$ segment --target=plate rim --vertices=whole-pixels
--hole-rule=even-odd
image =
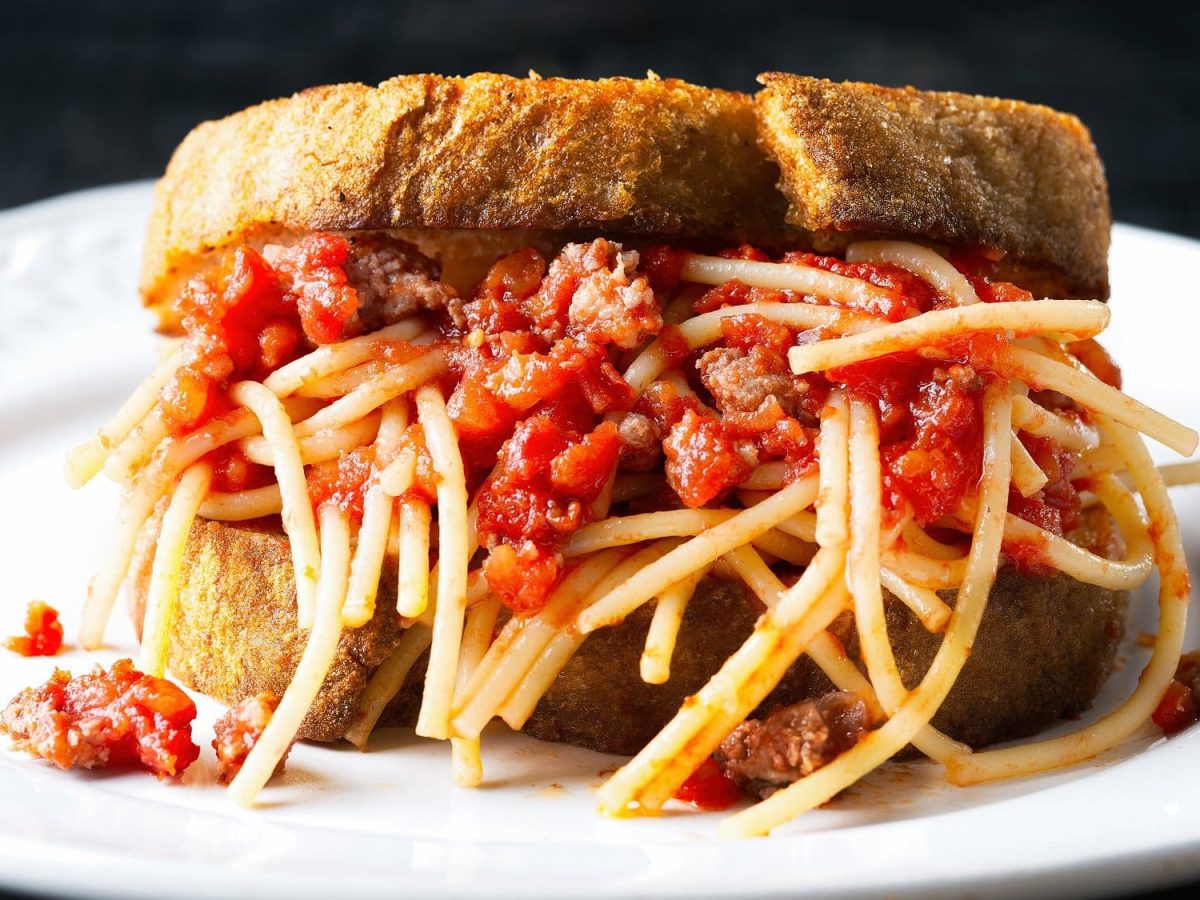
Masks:
[[[956,896],[968,889],[976,896],[1002,895],[1015,890],[1050,887],[1061,896],[1083,895],[1101,889],[1111,892],[1137,887],[1159,887],[1200,876],[1200,830],[1187,840],[1161,844],[1153,848],[1069,863],[1066,868],[996,872],[979,881],[968,872],[929,881],[911,880],[888,893],[919,893],[924,896]],[[148,884],[144,893],[131,892],[129,884],[99,885],[92,879],[98,874],[134,864],[145,866],[147,861],[131,853],[83,863],[72,873],[59,866],[22,878],[30,862],[43,857],[51,861],[59,850],[86,854],[89,849],[9,836],[0,836],[0,886],[21,890],[67,893],[84,889],[94,896],[154,896],[161,893]],[[81,189],[0,210],[0,234],[9,234],[14,227],[30,226],[89,209],[119,215],[125,205],[148,205],[154,180],[139,180]],[[1137,225],[1114,223],[1113,242],[1138,238],[1177,245],[1200,252],[1200,239]],[[738,896],[775,897],[789,892],[795,885],[777,877],[749,888]],[[188,896],[206,896],[222,884],[236,888],[247,884],[247,872],[222,873],[220,885],[193,883],[194,893]],[[264,872],[249,880],[268,896],[298,894]],[[710,893],[693,884],[685,887],[688,896],[728,897],[731,892],[719,887]],[[459,888],[443,883],[436,891],[440,897],[466,896],[474,892],[469,886]],[[200,865],[183,859],[152,862],[155,867],[180,869]],[[646,884],[645,896],[673,896],[676,892],[660,884]],[[708,841],[687,848],[688,853],[711,853],[719,844]],[[340,881],[310,885],[314,894],[347,884]],[[803,841],[807,835],[797,834],[767,839],[777,843]],[[533,896],[528,889],[511,888],[504,896]],[[404,889],[404,884],[397,880],[392,890]],[[843,893],[860,893],[851,886]]]

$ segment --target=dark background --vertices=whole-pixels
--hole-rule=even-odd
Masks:
[[[1036,101],[1076,113],[1089,125],[1107,165],[1116,219],[1200,237],[1200,3],[958,3],[954,5],[825,1],[820,6],[760,0],[556,3],[472,2],[375,3],[225,0],[181,4],[70,0],[48,3],[0,1],[0,208],[75,189],[159,174],[174,147],[194,123],[315,84],[352,80],[374,83],[401,72],[464,74],[479,70],[573,76],[642,75],[648,69],[714,86],[753,91],[757,72],[773,69],[881,83],[992,94]],[[1197,896],[1197,885],[1169,896]]]
[[[512,2],[329,2],[221,0],[172,4],[81,0],[0,2],[0,208],[69,190],[159,174],[173,148],[194,123],[314,84],[353,80],[375,83],[397,73],[428,71],[457,75],[485,69],[523,75],[531,66],[544,75],[641,75],[648,69],[714,86],[752,90],[756,73],[771,69],[1021,98],[1077,113],[1091,128],[1108,169],[1116,218],[1200,237],[1200,3],[983,3],[967,0],[952,5],[826,1],[818,5],[754,0],[519,4]]]

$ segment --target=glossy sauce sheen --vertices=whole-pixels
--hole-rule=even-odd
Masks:
[[[470,297],[452,299],[432,317],[451,369],[441,382],[476,502],[485,573],[494,592],[518,615],[536,612],[565,571],[560,545],[587,522],[613,471],[662,471],[670,491],[653,499],[653,508],[718,505],[763,462],[784,461],[791,479],[813,469],[820,412],[834,386],[874,405],[880,417],[885,502],[892,511],[911,509],[917,522],[928,525],[953,512],[979,482],[981,442],[981,400],[1001,338],[986,333],[821,374],[794,376],[786,363],[788,347],[829,336],[820,331],[801,332],[751,314],[726,317],[718,343],[692,351],[660,314],[678,291],[686,250],[658,246],[633,253],[602,239],[568,246],[551,262],[529,248],[498,259]],[[187,365],[163,394],[173,430],[182,433],[228,407],[227,386],[239,377],[258,378],[311,348],[355,335],[363,314],[357,289],[345,273],[362,251],[336,235],[316,234],[272,256],[273,265],[249,248],[235,250],[222,270],[190,283],[178,301],[188,333]],[[782,260],[814,266],[881,287],[888,297],[865,311],[891,322],[949,304],[929,284],[903,269],[796,252]],[[1048,442],[1026,444],[1056,478],[1033,498],[1011,497],[1012,512],[1056,533],[1070,530],[1077,516],[1078,496],[1068,478],[1070,455]],[[368,446],[308,469],[313,504],[331,502],[360,518],[364,490],[383,461]],[[659,380],[637,398],[619,373],[635,351],[656,337],[687,387]],[[734,281],[696,293],[695,313],[759,301],[816,302],[810,297],[749,287]],[[269,482],[270,472],[227,449],[213,457],[217,489],[234,490]],[[419,460],[414,494],[431,502],[437,487],[419,426],[411,426],[402,442]],[[1028,302],[1029,293],[986,277],[961,263],[984,301]],[[375,359],[398,365],[426,351],[402,342],[380,342]],[[765,252],[746,245],[726,252],[729,257],[768,260]],[[1010,547],[1009,559],[1020,565],[1035,555]],[[436,273],[436,265],[426,259],[420,271]],[[405,244],[406,260],[419,255]]]

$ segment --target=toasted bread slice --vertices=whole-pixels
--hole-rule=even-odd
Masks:
[[[954,93],[887,88],[865,83],[842,83],[781,73],[760,75],[764,88],[757,97],[761,142],[781,168],[781,189],[789,201],[788,222],[808,232],[818,249],[836,249],[866,233],[912,237],[954,246],[1003,252],[1009,263],[1006,276],[1046,296],[1108,297],[1107,260],[1111,221],[1104,170],[1087,129],[1076,117],[1034,104]]]
[[[1059,718],[1086,711],[1108,672],[1123,628],[1126,596],[1062,577],[1032,578],[1001,570],[969,661],[933,723],[950,734],[975,746],[1032,734]],[[183,567],[179,608],[171,638],[170,669],[185,684],[228,704],[263,690],[285,691],[307,639],[296,625],[293,572],[288,542],[277,525],[198,522],[191,531]],[[706,578],[689,605],[682,624],[668,682],[657,687],[641,682],[638,665],[651,615],[649,606],[637,611],[621,625],[594,633],[569,663],[524,729],[535,737],[622,754],[636,753],[675,713],[686,697],[696,692],[750,634],[761,609],[739,584]],[[300,732],[305,739],[337,741],[354,721],[363,688],[402,635],[395,609],[395,570],[393,561],[383,571],[374,620],[343,636],[337,659]],[[932,661],[941,636],[929,634],[901,603],[887,597],[888,626],[902,677],[913,687]],[[802,657],[763,706],[801,701],[831,688],[809,659]],[[412,724],[419,702],[424,662],[417,666],[383,718],[385,724]],[[847,613],[833,629],[853,658],[858,658],[853,622]],[[1076,536],[1083,543],[1100,547],[1114,539],[1107,524],[1091,519],[1092,533]],[[134,582],[134,617],[140,619],[148,578]]]
[[[658,78],[585,81],[479,74],[460,79],[426,75],[398,77],[373,88],[358,83],[319,87],[194,128],[176,151],[155,193],[140,283],[146,303],[158,311],[165,330],[176,326],[168,304],[181,281],[209,263],[215,251],[235,242],[259,243],[316,230],[403,230],[405,236],[451,229],[452,242],[462,246],[463,230],[484,235],[526,230],[518,246],[548,242],[546,232],[575,235],[760,244],[838,250],[851,239],[882,235],[992,251],[1005,257],[999,274],[1044,295],[1106,298],[1110,217],[1103,171],[1087,131],[1075,117],[1016,101],[849,84],[771,73],[757,98]]]
[[[208,251],[266,230],[441,229],[574,229],[685,238],[706,235],[726,239],[761,237],[782,230],[785,202],[774,187],[779,173],[757,146],[754,106],[747,95],[694,86],[677,80],[616,78],[588,81],[478,74],[463,79],[420,74],[395,78],[375,87],[347,84],[314,88],[285,99],[268,102],[194,129],[176,151],[157,189],[144,258],[142,288],[147,304],[157,306]]]

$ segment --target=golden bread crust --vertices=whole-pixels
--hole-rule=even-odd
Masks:
[[[1126,595],[1058,577],[1028,578],[1005,569],[998,578],[970,660],[934,723],[959,739],[979,745],[1035,733],[1059,718],[1084,712],[1107,675],[1123,628]],[[170,671],[184,684],[229,705],[267,689],[283,695],[302,653],[306,637],[296,626],[292,565],[288,542],[276,522],[270,526],[197,521],[189,537],[170,649]],[[607,752],[633,754],[671,718],[687,696],[696,692],[751,633],[760,609],[740,585],[708,577],[689,605],[680,630],[668,684],[653,686],[641,682],[638,665],[652,611],[644,606],[619,626],[598,631],[586,641],[541,702],[525,730],[539,739],[563,741]],[[354,720],[365,684],[403,634],[395,613],[395,561],[385,566],[373,621],[343,635],[336,662],[301,729],[301,738],[323,741],[338,740]],[[888,626],[902,676],[909,685],[919,681],[936,652],[941,636],[929,634],[901,603],[887,595]],[[794,665],[763,706],[797,702],[831,689],[823,674],[805,657]],[[420,697],[423,662],[414,668],[403,690],[383,716],[383,724],[413,724]],[[853,659],[858,657],[852,619],[844,615],[834,629]],[[1092,524],[1087,543],[1099,549],[1113,539],[1109,526]],[[138,619],[146,583],[135,579],[134,614]]]
[[[1045,296],[1106,297],[1110,216],[1103,170],[1087,129],[1075,117],[1031,104],[951,93],[928,92],[767,73],[757,99],[671,80],[614,78],[591,81],[479,74],[461,78],[420,75],[396,77],[374,88],[355,83],[318,87],[197,126],[178,147],[155,191],[140,284],[146,305],[157,308],[164,329],[175,326],[166,307],[182,280],[209,263],[214,251],[241,240],[253,243],[314,231],[400,230],[432,233],[434,243],[463,244],[465,234],[522,230],[729,244],[748,239],[768,247],[801,246],[834,253],[862,237],[893,236],[957,247],[986,248],[1006,255],[998,274]]]
[[[463,78],[418,75],[397,77],[374,87],[346,84],[313,88],[288,98],[267,102],[194,129],[179,146],[156,190],[140,282],[148,306],[164,302],[173,284],[201,254],[264,228],[296,231],[410,228],[532,229],[590,229],[616,233],[690,237],[700,235],[753,237],[780,231],[786,204],[774,187],[779,174],[757,146],[754,107],[748,95],[698,87],[676,80],[615,78],[590,81],[478,74]]]
[[[809,233],[820,248],[835,248],[864,233],[913,237],[945,244],[1004,251],[1027,286],[1061,296],[1108,297],[1107,258],[1111,221],[1104,171],[1088,130],[1076,117],[1034,104],[946,92],[931,92],[858,83],[842,83],[775,72],[759,76],[764,87],[756,97],[762,143],[781,168],[780,188],[789,200],[788,221]]]
[[[295,582],[289,542],[277,526],[233,525],[198,520],[191,530],[183,563],[180,595],[170,643],[169,668],[183,683],[230,705],[243,698],[269,689],[281,697],[290,683],[305,646],[308,634],[298,627],[295,606]],[[366,626],[344,632],[333,665],[300,730],[301,738],[331,742],[340,738],[358,713],[359,701],[371,673],[385,660],[404,632],[395,613],[396,570],[393,560],[381,576],[376,617]]]

